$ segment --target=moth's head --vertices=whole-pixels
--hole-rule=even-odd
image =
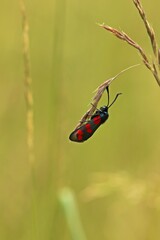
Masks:
[[[100,109],[101,111],[107,113],[108,111],[108,106],[102,106]]]

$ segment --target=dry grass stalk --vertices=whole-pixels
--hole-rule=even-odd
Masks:
[[[33,103],[32,82],[30,66],[29,47],[29,27],[25,5],[25,1],[24,0],[20,0],[20,7],[22,18],[22,24],[23,44],[23,51],[24,71],[24,80],[25,92],[26,106],[27,110],[26,113],[27,133],[27,138],[28,156],[28,160],[30,165],[32,184],[31,188],[32,192],[32,208],[33,206],[32,213],[32,220],[31,218],[32,231],[33,239],[38,239],[37,215],[36,194],[35,164],[34,145],[34,124],[33,117],[34,113],[33,108]]]
[[[148,35],[150,39],[154,55],[154,60],[152,63],[149,59],[145,53],[142,47],[132,39],[124,32],[116,29],[104,24],[97,24],[101,27],[115,35],[118,38],[126,42],[133,47],[137,49],[142,57],[142,60],[146,67],[151,71],[157,82],[160,87],[160,74],[159,70],[160,64],[160,50],[158,47],[158,46],[153,28],[151,26],[148,21],[144,10],[143,9],[142,5],[139,0],[133,0],[134,3],[139,12],[140,15],[145,25]]]
[[[150,39],[152,48],[155,55],[156,57],[158,52],[157,50],[158,46],[156,40],[155,33],[153,29],[147,19],[145,12],[141,3],[139,0],[133,0],[134,3],[139,12],[140,15],[145,25],[148,35]]]
[[[106,89],[112,82],[114,80],[120,75],[126,71],[132,68],[141,65],[139,64],[135,65],[134,65],[127,68],[123,70],[113,77],[107,80],[98,87],[95,91],[96,93],[91,104],[91,106],[87,112],[83,115],[75,129],[76,129],[83,125],[85,121],[87,121],[90,117],[95,111],[97,107],[98,103],[100,100],[103,94]]]
[[[29,161],[32,165],[34,162],[34,131],[33,112],[33,101],[32,86],[32,82],[30,66],[29,47],[29,27],[24,1],[22,0],[20,0],[21,13],[22,17],[22,21],[23,41],[23,49],[24,69],[24,76],[25,94],[27,110],[27,117],[26,115],[27,121],[27,140],[29,159]]]

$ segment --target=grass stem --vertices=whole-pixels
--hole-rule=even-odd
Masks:
[[[28,22],[26,9],[24,0],[20,0],[20,8],[22,17],[22,21],[23,49],[23,53],[24,73],[24,83],[25,93],[24,93],[26,101],[26,115],[27,135],[27,140],[28,156],[28,160],[30,167],[31,172],[32,190],[31,195],[32,193],[31,203],[32,201],[32,209],[31,207],[32,213],[32,236],[33,240],[38,239],[37,234],[37,218],[36,193],[36,189],[35,168],[35,164],[34,143],[34,122],[33,117],[34,119],[33,100],[32,83],[30,62],[29,47],[29,24]]]

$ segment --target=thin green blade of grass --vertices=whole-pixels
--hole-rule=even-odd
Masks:
[[[87,239],[84,232],[80,218],[78,208],[75,197],[71,189],[67,188],[63,188],[59,191],[58,198],[60,203],[64,210],[64,211],[69,229],[73,240],[87,240]]]

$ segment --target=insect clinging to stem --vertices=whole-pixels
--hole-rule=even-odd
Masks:
[[[78,143],[83,142],[89,139],[102,124],[108,119],[109,115],[108,110],[114,103],[118,97],[121,93],[117,93],[114,99],[110,105],[109,100],[110,100],[109,91],[109,87],[107,86],[106,88],[108,97],[108,101],[107,105],[100,107],[100,109],[97,109],[95,113],[92,115],[88,121],[85,121],[83,125],[77,128],[70,134],[69,138],[71,141],[78,142]],[[96,107],[95,108],[96,110]]]
[[[109,93],[109,86],[113,81],[114,80],[123,73],[134,67],[140,66],[140,64],[135,64],[137,65],[133,65],[121,71],[116,75],[113,77],[109,79],[108,79],[104,82],[97,88],[96,93],[93,99],[93,103],[88,111],[84,114],[73,132],[70,134],[69,139],[74,142],[83,142],[89,139],[94,133],[108,118],[109,117],[108,110],[113,104],[121,93],[118,93],[115,97],[111,104],[109,102],[110,98]],[[105,90],[107,90],[108,98],[108,102],[106,106],[103,106],[99,109],[97,109],[97,105],[101,97]],[[96,109],[96,113],[95,111]]]

